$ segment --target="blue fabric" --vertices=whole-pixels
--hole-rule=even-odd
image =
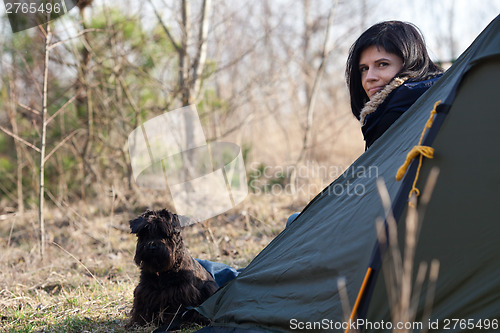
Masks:
[[[362,132],[366,143],[366,148],[369,148],[378,138],[384,134],[389,127],[419,99],[421,95],[425,93],[432,85],[438,81],[441,75],[427,80],[416,82],[408,81],[394,90],[387,96],[382,104],[378,106],[375,112],[368,114],[365,120],[365,124],[362,128]]]
[[[220,287],[237,277],[243,269],[236,270],[236,269],[225,264],[216,262],[208,261],[209,260],[196,259],[212,276],[219,286]]]
[[[294,221],[300,213],[301,212],[296,212],[289,216],[286,222],[286,227],[288,227],[290,223]]]

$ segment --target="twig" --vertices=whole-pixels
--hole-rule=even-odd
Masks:
[[[62,205],[63,201],[58,201],[54,196],[51,191],[46,191],[47,196],[51,199],[54,204],[59,208],[61,212],[65,212],[65,216],[69,219],[74,223],[78,223],[78,221],[70,215],[71,211],[68,214],[68,210],[63,207]],[[67,203],[66,206],[68,206]]]
[[[101,31],[105,31],[103,29],[93,28],[89,28],[81,31],[77,34],[64,40],[59,41],[50,45],[49,47],[49,51],[50,50],[58,46],[59,45],[63,44],[70,40],[75,39],[89,32]]]
[[[337,281],[337,287],[339,295],[341,301],[341,305],[343,310],[344,318],[344,322],[349,322],[349,317],[352,310],[349,301],[349,299],[346,286],[346,281],[344,277],[340,277]]]
[[[3,192],[13,201],[17,200],[17,198],[1,183],[0,184],[0,190]]]
[[[215,246],[217,254],[217,256],[220,256],[221,254],[220,245],[219,247],[220,241],[217,241],[217,240],[211,229],[209,225],[206,225],[204,226],[208,233],[212,242]]]
[[[81,90],[82,89],[79,89],[72,98],[67,101],[64,105],[52,115],[50,116],[46,122],[48,124],[61,112],[71,103],[74,101],[79,94]]]
[[[378,191],[382,201],[385,213],[385,220],[387,221],[388,231],[389,245],[393,262],[395,272],[401,272],[403,268],[401,254],[398,247],[397,236],[397,226],[396,221],[393,215],[391,201],[390,196],[383,180],[381,178],[377,180],[377,185]],[[395,274],[394,279],[396,286],[400,287],[402,282],[400,276],[397,274]]]
[[[166,331],[168,331],[169,330],[177,315],[182,306],[182,304],[180,304],[174,315],[172,319],[165,330]]]
[[[48,153],[44,159],[44,163],[45,162],[65,143],[78,132],[83,130],[81,129],[77,129],[71,133],[65,138],[61,141],[51,150],[49,154]]]
[[[10,229],[9,236],[7,244],[7,250],[10,246],[10,245],[12,237],[14,226],[16,221],[16,217],[14,216],[12,220],[11,228]]]
[[[397,241],[397,226],[392,211],[392,206],[389,194],[383,180],[377,180],[377,186],[384,208],[386,225],[381,217],[376,224],[379,243],[384,252],[388,244],[390,260],[383,266],[389,299],[391,316],[393,321],[402,322],[413,322],[416,318],[418,308],[424,283],[426,278],[428,266],[425,262],[420,263],[415,283],[413,279],[416,250],[425,211],[430,200],[439,172],[438,168],[433,168],[429,174],[417,211],[416,204],[416,197],[412,196],[409,201],[414,205],[409,205],[406,220],[406,230],[403,260]],[[428,321],[433,302],[439,268],[438,260],[433,260],[431,265],[424,309],[423,322]],[[409,332],[406,329],[397,332]]]
[[[410,322],[413,320],[409,316],[411,300],[412,282],[414,263],[415,259],[416,245],[418,237],[417,233],[418,225],[418,213],[415,205],[409,205],[407,213],[406,224],[405,246],[403,263],[401,292],[400,301],[400,321],[405,322]],[[416,198],[412,199],[416,201]]]
[[[181,48],[180,47],[174,39],[169,30],[164,24],[162,19],[151,0],[148,0],[148,1],[153,8],[154,13],[167,36],[177,52],[181,52]]]
[[[39,153],[40,153],[40,149],[32,144],[28,142],[20,137],[11,132],[7,129],[2,126],[0,126],[0,130],[2,130],[2,131],[16,140],[24,144],[33,149]]]
[[[16,103],[21,107],[37,115],[40,115],[41,113],[41,112],[37,110],[25,105],[20,102]]]
[[[434,300],[435,293],[438,275],[439,273],[440,264],[438,260],[435,259],[431,261],[431,266],[429,276],[429,285],[427,290],[424,308],[424,314],[423,312],[422,322],[428,323],[430,319],[430,315],[432,311],[432,304]],[[427,326],[423,329],[423,333],[427,332],[429,327]]]
[[[82,266],[90,275],[101,287],[104,287],[104,284],[94,276],[94,275],[83,263],[72,254],[66,250],[61,246],[55,242],[52,242],[52,244],[56,246],[70,256]]]
[[[419,303],[423,285],[427,274],[428,264],[425,262],[421,262],[418,270],[417,277],[415,281],[415,285],[412,292],[411,301],[409,312],[410,313],[409,318],[415,318],[417,311]]]
[[[329,40],[331,27],[333,23],[334,11],[335,7],[338,5],[336,0],[333,5],[329,12],[328,21],[325,34],[325,38],[323,43],[323,47],[321,57],[321,62],[316,72],[310,97],[308,102],[307,111],[306,127],[301,151],[296,163],[299,164],[304,159],[306,151],[310,148],[311,134],[311,130],[313,123],[314,111],[316,102],[316,98],[318,93],[319,87],[324,71],[327,59],[333,47],[328,47],[328,42]]]

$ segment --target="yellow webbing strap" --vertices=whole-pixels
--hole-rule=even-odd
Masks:
[[[418,145],[414,146],[408,154],[406,160],[402,166],[398,170],[396,176],[396,180],[399,181],[404,177],[409,166],[414,159],[419,155],[419,162],[412,188],[409,194],[409,198],[414,192],[418,197],[420,193],[416,186],[423,160],[423,156],[424,157],[432,159],[434,155],[434,148],[427,146],[421,146],[426,130],[431,128],[434,120],[435,114],[437,113],[436,108],[441,103],[441,99],[434,104],[434,107],[430,114],[430,116],[426,123],[421,135]]]
[[[418,156],[420,156],[419,164],[417,170],[412,189],[409,194],[410,197],[415,192],[417,196],[420,194],[418,189],[416,187],[416,183],[418,179],[421,166],[424,157],[433,159],[434,149],[430,146],[421,146],[426,130],[431,128],[433,123],[435,114],[437,113],[436,108],[441,103],[441,99],[435,103],[421,135],[418,145],[414,146],[408,154],[406,160],[403,165],[399,168],[396,176],[396,180],[399,181],[403,178],[411,162]],[[345,333],[348,333],[351,325],[355,318],[363,295],[367,287],[373,269],[370,266],[367,271],[350,316],[348,326]]]

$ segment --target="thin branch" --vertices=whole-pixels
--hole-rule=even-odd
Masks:
[[[20,137],[16,135],[7,129],[1,126],[0,125],[0,130],[2,130],[2,131],[16,140],[24,144],[38,152],[40,152],[40,149],[32,144],[28,142]]]
[[[434,300],[437,281],[439,273],[440,264],[439,260],[435,259],[431,261],[431,266],[429,274],[429,285],[426,293],[424,309],[423,313],[422,322],[429,322],[432,311],[432,305]],[[426,333],[429,328],[425,326],[423,332]]]
[[[298,159],[297,158],[297,163],[301,162],[305,156],[305,154],[310,145],[311,137],[311,130],[313,122],[314,110],[317,95],[319,88],[320,83],[323,75],[326,62],[327,58],[333,47],[328,48],[328,42],[329,40],[331,27],[333,22],[334,10],[337,4],[336,0],[329,13],[328,20],[323,47],[320,66],[318,67],[312,89],[308,105],[307,112],[307,116],[306,127],[303,142],[302,149]]]
[[[217,74],[226,70],[232,67],[240,62],[244,58],[248,55],[255,51],[261,42],[267,38],[267,34],[265,33],[258,37],[254,38],[251,45],[232,60],[220,66],[217,63],[218,67],[211,74]],[[275,25],[269,28],[268,34],[269,34],[277,30],[281,26],[284,15]]]
[[[25,68],[32,80],[36,89],[39,94],[40,98],[42,95],[42,91],[37,79],[31,69],[31,67],[27,62],[23,54],[16,48],[14,48],[14,50],[17,54],[23,63]]]
[[[93,28],[89,28],[81,31],[77,34],[64,40],[59,41],[50,45],[49,47],[49,51],[50,50],[58,46],[59,45],[63,44],[70,40],[78,38],[83,35],[89,32],[104,31],[103,29]]]
[[[80,90],[76,92],[74,96],[70,99],[58,110],[52,115],[50,116],[46,122],[46,124],[48,124],[60,113],[70,104],[76,99],[79,94],[79,93],[81,89]]]
[[[0,190],[6,194],[10,199],[10,200],[15,201],[18,199],[11,193],[10,193],[8,189],[4,187],[4,186],[1,182],[0,184]],[[4,216],[3,214],[2,216]]]
[[[21,107],[37,115],[40,115],[41,113],[41,112],[28,106],[23,104],[20,102],[16,103]]]
[[[44,28],[42,24],[41,24],[39,25],[38,26],[38,27],[45,39],[47,39],[48,34],[46,30]]]
[[[347,290],[346,281],[345,277],[339,277],[337,280],[337,288],[338,292],[341,302],[341,304],[344,316],[344,322],[349,322],[349,315],[352,311],[352,309],[350,305],[349,298]]]
[[[163,21],[157,10],[151,0],[148,0],[148,1],[153,8],[154,13],[167,36],[177,52],[181,52],[181,49],[171,34],[169,29],[167,27],[163,22]]]
[[[201,77],[205,65],[207,53],[207,42],[209,22],[210,11],[211,5],[211,0],[204,0],[202,6],[202,14],[201,18],[199,34],[198,39],[198,44],[197,55],[194,61],[193,66],[193,76],[192,83],[194,87],[194,91],[193,95],[197,97],[201,87]]]
[[[138,119],[139,117],[140,111],[137,105],[133,99],[127,85],[126,84],[121,76],[119,76],[118,79],[118,81],[124,92],[126,97],[134,111],[137,117]]]
[[[223,138],[240,129],[246,124],[252,120],[255,116],[255,114],[249,114],[248,116],[244,118],[244,119],[234,126],[218,136],[210,138],[207,138],[207,143],[214,142],[219,139]]]
[[[71,257],[81,265],[89,274],[99,285],[103,286],[103,283],[98,279],[95,276],[87,267],[82,261],[77,258],[72,254],[57,243],[56,242],[52,242],[52,244],[56,246]]]
[[[78,132],[82,131],[84,129],[77,129],[71,133],[65,138],[56,145],[45,158],[44,160],[44,164],[61,146],[62,146],[72,137]]]

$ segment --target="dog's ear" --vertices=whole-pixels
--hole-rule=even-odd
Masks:
[[[147,221],[142,215],[137,218],[129,221],[130,226],[132,235],[133,234],[137,234],[142,228],[144,228],[147,223]]]
[[[180,233],[184,227],[184,216],[173,213],[166,209],[163,209],[158,211],[155,213],[161,216],[166,220],[171,222],[170,224],[172,228],[172,231],[176,233]]]

